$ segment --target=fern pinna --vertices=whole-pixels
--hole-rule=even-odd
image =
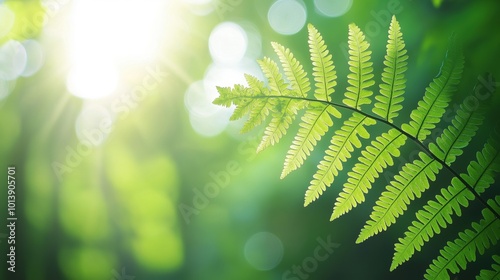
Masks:
[[[318,142],[330,129],[334,132],[329,145],[305,194],[305,206],[316,200],[334,181],[346,162],[351,159],[354,150],[363,148],[353,166],[334,205],[331,220],[339,217],[365,201],[365,197],[381,174],[389,167],[394,165],[394,159],[400,159],[401,149],[410,141],[419,147],[418,157],[404,165],[388,184],[376,202],[370,217],[358,236],[357,243],[389,228],[407,209],[410,203],[423,194],[441,172],[449,172],[452,177],[448,187],[440,186],[441,192],[417,211],[415,219],[395,245],[395,251],[390,271],[408,260],[434,236],[441,233],[474,200],[481,202],[484,207],[481,220],[474,222],[446,244],[426,271],[425,279],[450,279],[449,272],[454,274],[466,269],[467,263],[475,260],[478,253],[482,255],[500,240],[500,195],[486,200],[482,195],[493,183],[495,174],[500,170],[499,149],[497,134],[493,133],[462,174],[451,167],[469,144],[484,120],[484,110],[471,108],[466,102],[461,104],[449,126],[434,140],[428,137],[441,121],[458,87],[464,67],[464,59],[460,48],[452,46],[448,52],[439,73],[425,90],[424,95],[410,115],[410,121],[399,126],[394,123],[403,108],[402,104],[406,88],[406,76],[408,55],[398,21],[393,17],[390,24],[383,70],[379,81],[374,77],[370,46],[363,33],[355,24],[349,25],[349,65],[348,84],[341,103],[334,102],[337,75],[333,59],[321,35],[315,27],[308,25],[308,41],[313,74],[314,91],[307,73],[290,50],[277,43],[271,43],[282,66],[282,73],[277,63],[267,57],[259,62],[268,84],[250,75],[245,75],[248,85],[235,85],[231,88],[217,87],[220,95],[213,103],[227,107],[236,105],[232,120],[249,115],[242,131],[248,131],[270,119],[258,151],[275,144],[284,136],[300,110],[304,111],[295,137],[286,156],[281,178],[299,168],[310,155]],[[499,279],[500,256],[493,255],[492,270],[483,269],[476,279]],[[380,81],[375,94],[372,112],[362,110],[363,105],[371,104],[375,82]],[[369,127],[380,123],[385,130],[375,136]],[[363,147],[362,142],[372,141]]]

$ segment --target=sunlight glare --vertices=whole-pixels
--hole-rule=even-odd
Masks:
[[[215,27],[211,33],[209,39],[209,48],[211,56],[216,63],[232,64],[237,63],[244,57],[248,46],[248,39],[245,30],[238,24],[231,22],[223,22]]]
[[[98,64],[90,63],[80,63],[73,67],[68,76],[67,83],[68,90],[75,96],[86,99],[99,99],[110,95],[116,89],[118,81],[118,73],[113,65],[104,61],[100,61]]]
[[[152,61],[158,53],[161,35],[164,31],[166,6],[169,1],[143,0],[109,0],[105,1],[89,0],[76,0],[73,7],[71,22],[71,30],[69,51],[70,61],[72,68],[68,81],[68,88],[72,94],[82,98],[101,98],[113,92],[118,73],[113,70],[125,65],[137,63],[147,63]]]

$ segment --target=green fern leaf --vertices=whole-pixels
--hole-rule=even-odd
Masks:
[[[483,218],[478,223],[472,222],[472,228],[459,233],[458,238],[452,242],[448,242],[446,246],[440,251],[440,255],[435,259],[426,271],[424,277],[428,280],[439,279],[449,279],[448,271],[454,274],[462,270],[466,269],[467,263],[475,261],[478,253],[482,256],[486,250],[497,243],[500,238],[500,221],[489,208],[485,208],[482,212]],[[493,199],[488,200],[488,205],[497,212],[500,212],[500,196],[497,196],[494,201]]]
[[[247,74],[245,74],[245,77],[249,86],[248,88],[241,85],[235,85],[233,90],[234,96],[230,99],[228,104],[225,105],[228,107],[232,104],[237,105],[230,119],[231,120],[237,120],[241,118],[245,115],[249,113],[258,101],[264,101],[253,97],[269,95],[269,90],[264,87],[264,83],[258,80],[257,78]],[[216,104],[220,100],[216,99],[213,104]],[[225,94],[221,93],[219,99]]]
[[[256,127],[263,123],[269,115],[271,111],[273,104],[270,99],[256,99],[251,102],[253,103],[250,111],[248,115],[249,115],[248,119],[243,126],[241,131],[244,133],[252,130]]]
[[[331,220],[335,219],[346,213],[365,200],[364,194],[366,194],[371,187],[374,181],[385,168],[394,164],[393,157],[399,157],[400,153],[399,148],[405,144],[407,137],[403,134],[395,129],[391,129],[388,133],[384,133],[376,138],[362,153],[352,171],[348,173],[349,177],[347,182],[344,184],[344,188],[337,198]]]
[[[323,160],[318,164],[318,171],[314,175],[305,196],[305,206],[316,200],[326,189],[326,187],[330,186],[334,180],[334,176],[338,176],[338,171],[342,169],[342,163],[351,157],[351,152],[356,148],[360,148],[361,146],[360,138],[367,139],[371,136],[365,127],[375,124],[375,120],[354,112],[350,118],[344,122],[343,126],[339,130],[335,131],[335,135],[332,137],[331,144],[327,150]]]
[[[423,192],[429,188],[429,180],[435,181],[436,175],[442,167],[440,163],[434,160],[424,153],[420,151],[419,156],[421,158],[416,160],[412,163],[407,163],[400,172],[381,195],[377,201],[370,216],[370,218],[362,229],[356,242],[359,243],[376,234],[387,229],[391,225],[395,223],[396,219],[406,211],[408,204],[413,200],[420,197]]]
[[[331,96],[334,92],[334,88],[337,84],[336,79],[337,78],[335,68],[333,63],[332,56],[329,52],[327,46],[318,30],[312,25],[308,23],[308,40],[312,64],[313,64],[313,75],[316,89],[315,90],[314,95],[317,100],[319,100],[331,102]]]
[[[282,137],[286,134],[290,125],[293,121],[300,110],[307,106],[308,101],[297,99],[290,99],[286,100],[278,100],[274,107],[274,111],[273,116],[269,124],[265,129],[263,138],[256,151],[259,152],[271,145],[277,144]]]
[[[239,109],[243,106],[250,108],[248,115],[248,119],[243,126],[241,131],[244,133],[252,130],[256,127],[263,123],[269,115],[273,106],[274,106],[272,100],[268,97],[270,94],[270,90],[264,87],[264,83],[253,76],[246,74],[245,77],[248,84],[250,88],[246,92],[240,89],[241,92],[248,95],[248,98],[244,98],[240,93],[241,103],[235,100],[234,104],[237,106],[231,118],[233,119],[237,116],[243,114],[246,110]],[[235,90],[239,89],[235,85]]]
[[[384,65],[386,66],[382,75],[382,82],[380,85],[380,94],[374,98],[379,102],[375,102],[373,112],[387,121],[392,122],[394,118],[398,116],[400,110],[403,108],[401,104],[404,99],[403,95],[405,91],[406,84],[405,73],[407,69],[407,61],[408,57],[399,23],[394,15],[390,24],[387,47],[387,53],[385,56]]]
[[[269,125],[266,127],[263,138],[256,151],[259,152],[271,145],[278,143],[281,138],[285,135],[290,125],[293,121],[299,110],[307,106],[307,102],[303,100],[297,99],[280,100],[270,99],[272,105],[273,115]],[[277,64],[269,58],[266,57],[258,63],[260,65],[264,74],[268,80],[271,93],[280,96],[302,96],[300,92],[290,90],[284,80],[280,72]],[[299,70],[296,66],[294,70]],[[298,85],[304,86],[302,83]]]
[[[365,40],[365,36],[356,24],[349,24],[349,37],[348,41],[349,47],[349,69],[351,73],[348,76],[348,82],[350,86],[348,86],[343,103],[353,108],[360,110],[360,106],[366,104],[370,104],[371,100],[368,98],[374,93],[367,89],[375,83],[373,79],[373,63],[370,61],[372,52],[369,49],[370,44]]]
[[[341,116],[340,112],[335,108],[329,105],[320,103],[311,103],[305,114],[303,115],[299,130],[292,143],[286,157],[283,170],[281,176],[283,178],[293,171],[299,168],[303,163],[306,158],[314,148],[317,143],[333,124],[332,117],[340,118]]]
[[[264,87],[264,83],[251,75],[245,74],[246,80],[250,87],[245,87],[241,85],[235,85],[233,89],[222,87],[216,87],[220,95],[212,102],[215,104],[227,107],[235,104],[236,107],[230,119],[235,120],[240,118],[247,114],[249,115],[248,119],[242,128],[242,132],[247,132],[259,125],[268,117],[274,105],[273,100],[270,96],[270,93],[268,89]]]
[[[221,106],[228,107],[234,105],[238,107],[252,107],[248,105],[254,98],[252,97],[263,97],[269,94],[269,90],[263,87],[263,83],[259,81],[259,83],[250,88],[240,85],[234,85],[233,89],[226,87],[217,87],[219,95],[212,103]],[[248,79],[257,78],[248,75]],[[239,117],[234,117],[234,119],[238,119],[242,116],[237,116]]]
[[[492,270],[481,270],[479,275],[477,277],[476,275],[476,280],[500,280],[500,256],[496,255],[495,254],[492,258],[495,263],[492,264]]]
[[[478,130],[484,119],[484,111],[480,109],[472,111],[469,109],[462,103],[455,117],[452,121],[452,124],[445,129],[442,134],[436,140],[436,144],[432,143],[429,144],[429,150],[441,160],[443,160],[448,166],[455,161],[457,156],[459,156],[463,153],[462,149],[468,146],[468,145]]]
[[[264,74],[268,81],[270,90],[271,90],[271,95],[284,96],[288,96],[299,95],[294,92],[289,92],[287,84],[285,82],[277,64],[274,61],[267,57],[263,59],[258,61],[258,65],[259,64]]]
[[[467,173],[462,176],[463,178],[469,185],[474,186],[474,190],[478,193],[482,193],[488,189],[490,185],[494,183],[494,178],[496,173],[500,172],[500,153],[499,144],[496,140],[496,135],[495,135],[489,139],[481,151],[476,154],[476,161],[472,161],[467,168]]]
[[[361,148],[363,139],[371,141],[365,148],[351,170],[347,170],[348,179],[336,200],[331,219],[338,218],[364,201],[366,195],[382,172],[394,164],[394,159],[400,157],[400,150],[409,138],[423,150],[417,159],[407,163],[387,186],[378,199],[368,220],[355,241],[359,243],[391,226],[407,209],[410,203],[420,197],[429,187],[443,167],[454,175],[448,187],[441,189],[439,194],[416,213],[416,218],[396,244],[391,270],[406,261],[427,242],[453,222],[454,215],[460,216],[475,198],[486,204],[480,196],[494,183],[494,177],[500,170],[499,145],[492,136],[476,156],[476,160],[469,163],[466,172],[459,175],[451,166],[469,145],[484,120],[483,110],[469,110],[464,102],[452,122],[434,142],[425,147],[423,143],[442,120],[446,109],[457,89],[464,67],[464,59],[459,48],[450,48],[438,74],[425,90],[424,95],[410,115],[410,121],[400,127],[393,123],[402,109],[406,87],[405,74],[407,70],[408,57],[399,23],[394,16],[390,24],[381,81],[372,111],[375,117],[361,110],[362,105],[371,104],[371,87],[375,84],[371,56],[370,46],[361,30],[354,24],[349,25],[349,73],[347,77],[347,87],[341,104],[332,102],[337,76],[331,55],[320,33],[312,25],[308,24],[308,41],[315,90],[310,98],[311,83],[304,68],[288,48],[276,43],[272,45],[281,63],[282,73],[277,63],[268,58],[258,61],[268,83],[263,82],[252,76],[246,75],[248,86],[236,85],[232,88],[217,87],[220,94],[213,104],[235,108],[231,121],[249,115],[242,131],[248,131],[263,123],[270,117],[258,151],[275,144],[283,138],[296,116],[305,108],[297,133],[287,153],[281,178],[302,166],[320,140],[333,126],[334,118],[342,118],[339,108],[353,112],[339,128],[335,129],[329,145],[305,194],[305,206],[316,200],[334,181],[356,148]],[[425,277],[429,279],[449,279],[448,272],[454,273],[466,268],[468,262],[475,260],[478,251],[480,255],[500,238],[500,195],[487,201],[487,207],[482,211],[483,219],[472,224],[472,228],[460,233],[459,237],[442,249],[441,254],[430,266]],[[495,255],[493,270],[481,272],[477,279],[498,278],[500,257]],[[379,136],[372,138],[367,127],[381,121],[386,128]]]
[[[273,42],[272,45],[280,60],[284,71],[285,75],[290,83],[292,90],[297,93],[297,95],[302,97],[306,97],[310,89],[310,82],[307,76],[307,74],[303,69],[303,67],[297,59],[293,55],[289,49],[277,43]]]
[[[421,141],[425,140],[443,116],[448,105],[451,99],[452,94],[456,92],[463,71],[464,61],[463,56],[459,50],[452,47],[448,53],[440,72],[440,75],[434,79],[426,89],[423,100],[419,101],[417,108],[412,111],[410,116],[412,120],[407,124],[403,124],[401,128],[406,132]]]

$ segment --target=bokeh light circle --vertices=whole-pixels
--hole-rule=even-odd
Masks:
[[[197,81],[189,86],[186,92],[184,100],[186,107],[190,113],[200,117],[206,117],[210,116],[214,114],[221,108],[211,103],[217,96],[215,92],[205,90],[204,83],[201,81]]]
[[[24,47],[20,42],[13,40],[8,40],[0,49],[0,79],[7,80],[13,80],[18,78],[25,68],[27,60],[27,55],[26,51]]]
[[[42,47],[36,40],[27,40],[22,43],[26,51],[27,55],[27,61],[24,69],[20,76],[28,77],[33,75],[40,70],[43,64],[44,60],[44,55]]]
[[[246,52],[248,44],[248,39],[245,30],[238,24],[231,22],[223,22],[215,27],[212,31],[209,38],[209,50],[214,62],[228,64],[239,62],[244,56]]]
[[[268,19],[269,23],[273,30],[280,34],[287,35],[292,35],[300,31],[304,26],[306,22],[307,18],[307,13],[306,8],[304,3],[297,0],[278,0],[271,6],[268,12]]]
[[[316,8],[319,13],[328,17],[338,17],[343,15],[349,11],[352,6],[353,0],[314,0],[314,4]]]
[[[218,135],[223,132],[226,128],[229,122],[229,118],[231,114],[231,112],[227,110],[219,110],[211,115],[204,117],[199,116],[195,114],[190,114],[190,122],[193,129],[199,134],[205,137],[213,137]]]
[[[281,261],[283,256],[284,250],[283,245],[281,241],[277,236],[272,233],[268,232],[259,232],[250,237],[247,241],[244,247],[244,254],[246,259],[249,263],[251,265],[258,270],[263,271],[267,271],[272,269],[276,267]]]
[[[198,81],[191,84],[187,90],[184,99],[186,108],[188,109],[190,121],[192,128],[199,134],[206,137],[213,137],[223,132],[229,123],[229,118],[232,112],[232,109],[222,107],[212,104],[213,100],[218,96],[216,89],[211,90],[206,88],[203,81]]]

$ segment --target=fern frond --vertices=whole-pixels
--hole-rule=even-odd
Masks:
[[[308,40],[312,64],[313,64],[313,75],[315,83],[315,89],[314,96],[317,100],[321,100],[331,102],[331,96],[334,92],[334,88],[337,84],[336,79],[337,78],[335,68],[333,63],[332,56],[329,52],[327,47],[320,33],[312,24],[308,24]]]
[[[486,250],[497,243],[500,238],[500,221],[489,208],[485,208],[482,212],[483,219],[478,222],[480,223],[472,222],[472,228],[459,233],[458,237],[452,242],[448,242],[446,246],[440,251],[440,255],[435,259],[426,271],[424,277],[428,280],[439,279],[449,279],[448,271],[454,274],[462,270],[466,269],[467,263],[475,261],[478,253],[482,256]],[[488,205],[493,209],[498,212],[500,211],[500,195],[495,198],[488,200]]]
[[[375,83],[373,79],[373,63],[370,61],[372,52],[369,49],[370,44],[365,40],[365,36],[356,24],[349,24],[349,31],[348,43],[349,47],[349,69],[351,73],[348,76],[348,81],[349,85],[347,89],[343,103],[353,108],[360,110],[360,106],[366,104],[371,104],[371,100],[368,98],[374,93],[367,89]]]
[[[407,163],[386,188],[377,201],[370,216],[370,220],[367,221],[360,233],[356,243],[360,243],[372,236],[387,229],[391,225],[395,223],[396,219],[406,211],[408,204],[413,200],[420,197],[423,192],[429,188],[429,180],[435,181],[436,175],[442,167],[440,163],[434,160],[424,153],[420,151],[419,158],[411,163]]]
[[[400,154],[399,148],[405,144],[407,137],[403,134],[395,129],[391,129],[386,133],[384,133],[371,142],[362,153],[352,171],[348,173],[349,177],[342,191],[337,198],[331,219],[335,219],[346,213],[365,200],[364,194],[368,192],[375,180],[384,169],[394,164],[393,157],[398,157]]]
[[[335,135],[331,138],[331,144],[327,150],[323,160],[319,163],[317,172],[314,175],[309,187],[305,195],[305,206],[316,200],[334,180],[334,176],[338,176],[338,171],[342,169],[342,163],[351,157],[351,152],[356,148],[360,148],[361,146],[360,138],[367,139],[371,136],[365,127],[375,124],[375,120],[354,112],[350,118],[344,122],[343,126],[339,130],[335,131]]]
[[[500,256],[496,255],[495,254],[492,258],[494,262],[492,265],[491,270],[484,270],[486,269],[481,270],[479,275],[476,276],[476,280],[500,280]]]
[[[303,97],[307,97],[307,94],[311,88],[310,87],[310,82],[307,76],[307,74],[303,69],[303,67],[298,60],[297,60],[289,49],[275,42],[271,42],[272,45],[281,62],[284,72],[286,77],[290,83],[292,90],[298,94],[296,95]]]
[[[299,110],[303,109],[307,105],[307,101],[299,99],[289,99],[287,100],[273,100],[277,103],[273,107],[273,115],[271,120],[269,124],[266,128],[262,140],[257,149],[257,152],[259,152],[271,145],[277,144],[282,137],[286,134],[290,125],[295,118]]]
[[[410,115],[411,119],[409,123],[403,124],[401,128],[406,132],[421,141],[423,142],[440,121],[451,99],[452,94],[456,92],[463,70],[464,62],[464,58],[459,49],[452,47],[448,52],[444,63],[441,69],[439,76],[434,79],[426,89],[423,99],[418,102],[417,108],[412,111]]]
[[[457,156],[459,156],[463,153],[462,149],[468,146],[468,145],[478,130],[484,119],[484,111],[480,109],[472,111],[464,106],[467,106],[463,103],[462,103],[456,114],[455,118],[452,120],[452,124],[448,126],[436,140],[436,144],[432,143],[429,144],[429,150],[441,160],[443,160],[448,166],[455,161]]]
[[[394,269],[409,259],[433,237],[441,232],[476,199],[486,207],[482,212],[483,218],[464,231],[440,251],[441,255],[430,266],[425,275],[426,279],[449,279],[449,274],[466,268],[468,262],[475,260],[477,253],[482,254],[500,239],[500,195],[487,201],[481,196],[494,182],[494,177],[500,170],[499,144],[494,134],[476,155],[476,160],[468,163],[467,171],[459,175],[451,166],[464,152],[483,123],[485,114],[482,109],[471,110],[463,102],[451,123],[433,143],[425,146],[427,138],[441,121],[458,86],[464,67],[464,59],[460,48],[451,45],[438,75],[431,81],[422,98],[411,112],[409,121],[401,126],[393,124],[403,108],[408,57],[399,23],[393,15],[389,29],[381,81],[372,111],[373,116],[361,109],[365,105],[370,104],[374,79],[370,47],[362,31],[354,24],[349,25],[348,51],[349,55],[349,72],[347,76],[347,87],[341,104],[333,102],[337,75],[333,60],[322,36],[314,26],[308,24],[308,42],[315,91],[311,94],[311,82],[304,68],[289,49],[277,43],[271,43],[281,63],[282,72],[277,63],[266,57],[258,62],[267,82],[263,82],[252,76],[246,75],[248,86],[235,85],[231,88],[217,87],[220,95],[213,103],[223,106],[235,106],[231,121],[249,115],[242,131],[248,131],[270,119],[257,151],[275,144],[283,138],[299,111],[305,109],[297,132],[286,156],[281,178],[302,166],[323,136],[333,128],[330,143],[305,194],[304,205],[308,205],[320,197],[343,169],[355,150],[370,140],[351,170],[346,170],[348,178],[335,202],[331,219],[336,219],[366,200],[366,195],[383,172],[401,156],[401,148],[410,138],[421,150],[416,160],[408,161],[386,187],[376,202],[369,219],[361,230],[355,243],[359,243],[391,226],[407,209],[409,204],[421,196],[444,168],[454,176],[447,188],[441,188],[439,193],[417,212],[415,219],[395,245],[395,251],[390,270]],[[495,256],[493,270],[481,272],[476,279],[499,278],[500,256]],[[379,121],[386,129],[376,137],[371,135],[367,127]],[[342,125],[333,127],[335,118],[343,118],[339,108],[353,113],[344,117]]]
[[[386,47],[387,51],[384,62],[384,71],[382,74],[382,82],[380,85],[380,94],[375,97],[377,101],[374,105],[373,112],[387,121],[392,122],[394,118],[398,116],[400,110],[403,108],[401,104],[404,99],[403,95],[405,91],[406,85],[405,73],[407,69],[407,63],[408,57],[399,23],[393,15],[389,30],[388,42]]]
[[[299,130],[292,143],[286,157],[283,170],[281,176],[283,178],[293,171],[300,167],[321,138],[333,124],[332,117],[341,118],[341,113],[334,107],[326,104],[318,103],[311,103],[305,114],[303,115]]]

